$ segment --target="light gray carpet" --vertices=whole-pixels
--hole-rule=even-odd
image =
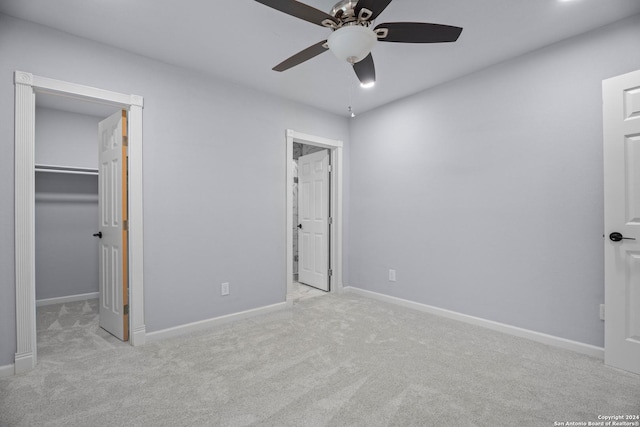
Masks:
[[[294,282],[292,285],[292,289],[288,293],[287,298],[290,298],[295,301],[300,301],[305,299],[312,298],[318,296],[326,295],[328,293],[324,291],[299,282]]]
[[[212,330],[132,348],[100,332],[83,305],[65,310],[70,319],[40,321],[40,363],[33,372],[0,380],[0,426],[351,426],[553,426],[555,421],[597,421],[598,415],[640,414],[640,376],[606,368],[600,360],[351,294],[329,295],[298,301],[292,309],[230,324]]]

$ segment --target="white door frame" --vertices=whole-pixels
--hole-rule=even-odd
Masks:
[[[35,99],[37,93],[45,93],[100,103],[128,110],[129,142],[129,275],[130,310],[129,314],[130,342],[133,346],[144,345],[146,333],[144,318],[143,277],[143,250],[142,121],[143,97],[136,95],[128,95],[37,76],[27,72],[14,71],[15,97],[15,257],[16,293],[16,348],[14,369],[16,374],[32,370],[37,364],[35,278],[35,128]]]
[[[286,276],[287,290],[286,301],[290,306],[293,302],[292,296],[293,286],[293,149],[293,142],[327,148],[330,152],[330,162],[332,166],[330,203],[330,216],[334,219],[330,229],[330,265],[333,273],[330,278],[330,292],[335,293],[343,292],[342,263],[342,246],[343,170],[343,141],[334,140],[302,133],[289,129],[286,132],[286,252],[285,256],[286,262]]]

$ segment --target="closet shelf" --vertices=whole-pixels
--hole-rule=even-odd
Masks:
[[[39,164],[35,164],[35,172],[56,173],[68,174],[85,175],[93,175],[98,176],[98,169],[96,168],[75,167],[69,166],[51,165]]]

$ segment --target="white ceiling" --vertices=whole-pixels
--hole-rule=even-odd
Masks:
[[[192,0],[180,2],[165,0],[1,0],[0,12],[48,26],[173,64],[216,76],[346,116],[349,104],[360,113],[491,65],[635,14],[640,13],[640,0],[394,0],[375,22],[416,21],[462,26],[464,30],[457,43],[421,45],[417,44],[378,43],[372,52],[376,63],[377,83],[373,89],[361,89],[350,65],[340,62],[329,52],[282,73],[273,72],[271,68],[295,53],[328,37],[330,30],[309,23],[271,9],[252,0]],[[329,13],[336,0],[306,0],[307,4]]]

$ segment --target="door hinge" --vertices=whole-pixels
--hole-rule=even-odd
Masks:
[[[123,223],[123,229],[124,231],[128,231],[128,220],[124,220]]]
[[[122,144],[124,147],[128,147],[128,136],[123,136],[122,139]]]
[[[127,303],[125,306],[124,304],[124,308],[123,311],[124,315],[128,315],[129,313],[129,306]]]
[[[332,277],[333,273],[333,271],[334,270],[330,269],[328,271],[328,276],[331,277]]]
[[[328,224],[331,225],[333,224],[333,219],[334,218],[330,217],[328,219]]]
[[[333,167],[332,165],[328,165],[328,172],[333,172]]]

